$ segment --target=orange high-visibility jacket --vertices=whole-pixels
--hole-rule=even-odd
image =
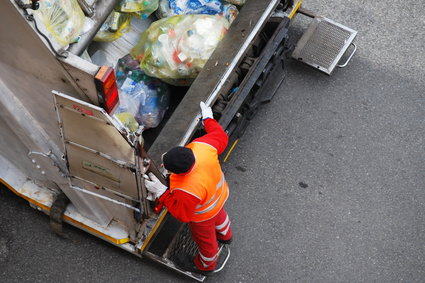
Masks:
[[[208,220],[215,216],[220,211],[228,197],[229,193],[228,185],[223,174],[219,163],[217,149],[209,144],[200,142],[193,142],[186,146],[192,150],[195,156],[195,162],[194,166],[189,173],[181,174],[171,174],[170,179],[170,192],[180,190],[192,195],[200,200],[200,201],[195,210],[195,214],[192,220],[194,222],[200,222]]]

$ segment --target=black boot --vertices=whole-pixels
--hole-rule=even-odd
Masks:
[[[227,240],[225,240],[217,239],[219,243],[227,245],[230,245],[233,239],[231,238]]]
[[[201,270],[197,268],[194,262],[194,256],[189,255],[185,253],[179,253],[175,258],[175,263],[176,265],[184,270],[191,272],[200,274],[206,276],[210,275],[214,272],[213,270],[209,271]]]

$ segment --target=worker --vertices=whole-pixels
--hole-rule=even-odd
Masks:
[[[218,242],[229,245],[232,240],[232,232],[229,217],[225,211],[224,206],[229,194],[228,186],[218,160],[218,155],[224,151],[228,142],[228,137],[218,122],[214,120],[211,108],[206,106],[204,102],[200,103],[203,122],[206,134],[194,140],[185,147],[178,146],[171,149],[162,156],[163,167],[170,172],[169,189],[164,185],[151,172],[145,180],[146,189],[156,197],[159,197],[159,203],[164,205],[177,220],[188,223],[194,241],[199,248],[199,252],[195,257],[185,254],[179,254],[175,263],[185,270],[206,275],[213,273],[218,259]],[[226,257],[229,251],[226,247],[221,253],[220,258]]]

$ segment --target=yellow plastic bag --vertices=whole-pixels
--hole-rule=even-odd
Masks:
[[[115,115],[126,128],[131,132],[136,132],[139,126],[138,122],[137,122],[132,114],[128,112],[123,112],[121,113],[115,114]]]
[[[130,29],[131,14],[117,12],[113,11],[108,17],[94,38],[94,41],[106,42],[110,42],[115,40],[122,36],[124,33],[129,31]]]
[[[34,12],[39,19],[43,22],[47,29],[54,37],[60,45],[65,46],[74,41],[75,41],[80,34],[83,28],[85,20],[85,16],[78,3],[77,0],[40,0],[40,8]]]
[[[212,53],[227,31],[229,27],[229,23],[224,17],[216,15],[178,15],[171,17],[162,19],[152,23],[150,27],[143,32],[137,45],[133,47],[130,53],[132,57],[137,59],[140,63],[140,67],[144,70],[147,75],[158,78],[170,84],[177,85],[190,85],[202,69]]]

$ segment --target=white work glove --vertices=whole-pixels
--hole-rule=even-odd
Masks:
[[[201,112],[202,116],[202,120],[204,120],[208,118],[213,118],[213,113],[211,107],[206,106],[206,105],[202,100],[200,103]]]
[[[149,176],[145,175],[144,174],[145,182],[145,186],[151,195],[147,198],[151,200],[153,200],[151,198],[155,199],[160,197],[167,189],[167,188],[168,187],[161,183],[161,182],[153,173],[149,173]]]

